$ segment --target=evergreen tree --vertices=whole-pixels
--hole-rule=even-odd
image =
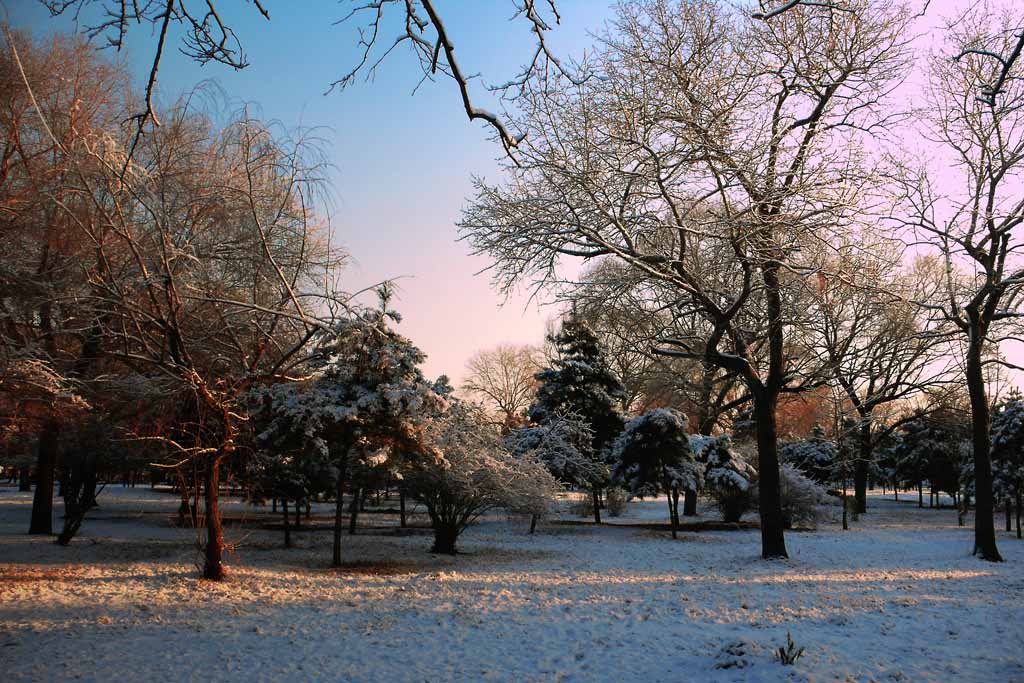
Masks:
[[[610,370],[597,336],[589,326],[573,314],[563,321],[559,334],[548,337],[557,352],[557,358],[546,368],[536,375],[539,385],[536,400],[529,410],[529,418],[533,423],[542,425],[568,414],[578,415],[585,421],[592,433],[592,457],[599,461],[607,459],[607,449],[622,430],[623,420],[619,407],[622,403],[624,391],[619,381]],[[594,498],[595,523],[600,523],[600,489],[607,484],[607,478],[589,482]]]
[[[1011,525],[1011,509],[1016,509],[1016,536],[1021,539],[1021,508],[1024,503],[1024,398],[1016,391],[996,408],[992,421],[991,428],[994,492],[998,502],[1002,503],[1006,512],[1006,528],[1009,532]]]
[[[782,462],[790,464],[804,475],[819,484],[826,485],[835,480],[838,467],[838,456],[835,444],[825,438],[824,432],[819,425],[814,426],[811,438],[784,443],[780,447],[780,458]]]
[[[701,449],[694,448],[699,462],[703,463],[705,469],[704,476],[705,486],[714,498],[726,522],[739,522],[742,516],[752,505],[750,483],[755,473],[754,468],[733,450],[730,436],[725,434],[717,437],[691,437],[691,445],[700,438]]]
[[[685,490],[697,490],[702,480],[701,469],[695,458],[687,432],[687,418],[676,409],[658,408],[630,420],[612,446],[611,455],[615,462],[614,479],[623,482],[634,495],[652,495],[661,492],[667,494],[673,538],[677,537],[679,515],[678,504],[680,493]]]

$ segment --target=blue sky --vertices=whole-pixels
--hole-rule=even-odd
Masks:
[[[349,11],[349,2],[264,0],[272,19],[266,22],[250,3],[222,0],[217,9],[242,40],[250,67],[238,72],[218,64],[198,65],[178,52],[176,39],[165,53],[158,80],[160,98],[168,101],[205,79],[216,80],[233,100],[258,104],[266,117],[290,126],[320,127],[332,170],[332,222],[335,238],[355,259],[341,280],[351,290],[388,278],[401,277],[398,308],[405,318],[400,329],[429,355],[424,370],[432,377],[445,372],[458,381],[472,352],[504,342],[538,343],[542,338],[545,319],[558,311],[528,303],[525,295],[507,301],[491,289],[488,276],[473,274],[489,265],[485,259],[469,256],[466,245],[456,241],[456,226],[473,174],[495,178],[501,151],[484,125],[467,121],[455,84],[448,79],[426,84],[413,96],[420,74],[416,58],[405,48],[389,56],[374,81],[325,96],[328,85],[350,69],[359,59],[354,25],[334,25]],[[512,3],[505,0],[449,1],[438,3],[464,72],[481,74],[490,84],[507,81],[529,57],[533,43],[524,21],[510,22]],[[562,23],[548,38],[560,55],[577,55],[593,42],[587,32],[598,30],[611,12],[602,0],[559,1]],[[75,29],[69,18],[52,19],[38,0],[4,0],[12,26],[38,34]],[[132,26],[122,56],[142,89],[155,46],[150,25]],[[483,107],[498,107],[479,84],[475,94]],[[83,27],[97,20],[98,4],[80,17]]]

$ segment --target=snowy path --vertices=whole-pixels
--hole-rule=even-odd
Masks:
[[[329,533],[299,533],[304,548],[282,551],[278,534],[229,528],[227,538],[246,542],[232,557],[232,581],[217,586],[196,580],[194,535],[166,525],[176,503],[171,497],[116,488],[100,499],[103,508],[70,549],[23,535],[30,500],[26,495],[0,489],[0,670],[5,681],[128,680],[533,681],[1024,681],[1024,543],[999,534],[1006,563],[992,566],[969,557],[970,530],[957,528],[955,510],[935,511],[874,499],[874,510],[846,534],[833,527],[787,536],[792,560],[769,563],[758,560],[758,535],[753,531],[686,533],[675,543],[665,534],[640,529],[549,525],[532,537],[497,517],[467,532],[459,558],[431,557],[426,536],[345,536],[348,558],[386,561],[378,571],[328,572]],[[807,652],[793,667],[782,667],[771,654],[788,633]],[[637,518],[651,518],[657,500],[635,508]]]

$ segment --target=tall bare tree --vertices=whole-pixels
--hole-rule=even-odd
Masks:
[[[945,266],[944,302],[928,307],[958,329],[963,341],[963,370],[970,398],[976,491],[974,553],[987,561],[1001,561],[994,530],[989,424],[990,404],[985,377],[985,364],[1005,361],[989,352],[1003,340],[1015,337],[1021,316],[1019,305],[1024,289],[1024,233],[1024,202],[1021,198],[1021,181],[1024,176],[1024,66],[1019,59],[1021,29],[1018,18],[995,14],[983,6],[961,17],[948,27],[945,47],[931,56],[927,107],[923,113],[934,148],[935,168],[907,169],[903,177],[907,207],[905,224],[913,229],[921,241],[938,249]]]
[[[947,334],[940,322],[923,312],[916,302],[934,301],[941,284],[941,270],[935,259],[920,259],[909,268],[902,267],[903,250],[891,240],[880,240],[862,232],[837,241],[835,253],[826,261],[816,287],[811,289],[812,313],[807,319],[809,349],[818,354],[843,400],[838,406],[840,422],[854,421],[856,453],[852,459],[856,510],[862,514],[867,508],[866,493],[869,467],[875,447],[899,425],[899,419],[887,412],[943,382],[950,365],[944,359],[949,351]]]
[[[757,425],[762,552],[765,558],[786,556],[780,500],[775,406],[781,393],[801,385],[803,372],[786,339],[787,327],[802,314],[795,295],[816,265],[807,261],[805,246],[822,241],[857,208],[870,179],[857,157],[862,134],[884,128],[888,118],[880,103],[907,69],[908,14],[903,8],[864,0],[849,3],[849,12],[803,4],[765,21],[704,0],[653,0],[623,4],[589,66],[599,75],[580,84],[549,73],[526,84],[516,125],[527,135],[502,187],[479,182],[477,196],[464,215],[463,230],[476,249],[494,258],[497,283],[506,286],[525,279],[540,285],[559,279],[559,259],[614,256],[673,292],[676,314],[701,316],[709,332],[701,339],[662,339],[663,351],[701,360],[739,376],[752,398]]]
[[[217,580],[225,575],[222,559],[224,544],[219,508],[220,466],[236,449],[245,416],[242,394],[255,383],[288,379],[290,363],[318,331],[328,326],[317,315],[329,313],[329,306],[321,305],[327,270],[339,260],[327,245],[316,212],[320,164],[309,139],[293,139],[242,112],[222,126],[189,107],[188,100],[164,114],[163,126],[140,142],[131,161],[126,160],[135,132],[121,128],[91,140],[78,151],[65,190],[96,209],[90,221],[83,221],[62,202],[54,203],[88,239],[93,251],[86,264],[87,287],[75,296],[75,306],[93,321],[103,353],[135,370],[141,376],[169,380],[189,419],[170,434],[139,436],[160,442],[182,462],[197,462],[203,473],[206,537],[204,577]]]

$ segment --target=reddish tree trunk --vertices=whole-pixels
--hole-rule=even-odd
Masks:
[[[223,548],[224,544],[222,523],[219,508],[219,475],[220,455],[206,457],[204,477],[205,513],[205,524],[207,532],[203,578],[211,580],[219,581],[225,579],[226,573],[222,560]]]

